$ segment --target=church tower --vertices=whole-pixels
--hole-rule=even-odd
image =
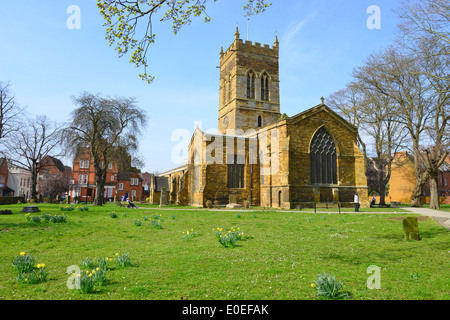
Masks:
[[[239,38],[239,31],[236,27],[235,39],[232,45],[224,52],[222,47],[220,54],[220,100],[218,129],[220,133],[225,134],[227,130],[243,130],[244,133],[250,129],[257,129],[277,121],[280,115],[279,78],[279,43],[276,37],[273,47],[255,42],[245,41]]]

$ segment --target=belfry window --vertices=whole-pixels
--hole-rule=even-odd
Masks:
[[[261,100],[268,101],[269,99],[269,78],[267,74],[267,73],[264,72],[261,77]]]
[[[321,128],[314,137],[311,144],[310,150],[311,172],[311,184],[337,184],[337,152],[335,144],[332,138],[325,128]]]
[[[255,84],[256,76],[254,72],[253,71],[249,71],[247,75],[247,98],[250,99],[255,99]]]

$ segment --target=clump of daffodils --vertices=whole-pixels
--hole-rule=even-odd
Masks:
[[[218,238],[220,244],[221,244],[225,247],[235,247],[240,240],[242,240],[242,238],[244,234],[244,232],[240,231],[240,228],[235,229],[233,226],[231,229],[227,231],[223,231],[223,229],[221,228],[213,229],[217,238]]]
[[[191,230],[186,230],[188,231],[181,233],[183,234],[182,238],[184,239],[182,240],[189,241],[198,236],[198,233],[193,230],[195,229],[189,229]]]
[[[30,255],[25,252],[20,252],[19,256],[14,257],[12,261],[12,265],[13,265],[17,273],[17,281],[23,283],[32,284],[42,282],[46,280],[48,274],[45,268],[46,265],[44,263],[36,264],[37,258]]]

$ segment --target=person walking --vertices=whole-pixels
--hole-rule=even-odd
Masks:
[[[359,212],[360,203],[359,202],[359,196],[357,192],[354,196],[355,210],[355,212]]]

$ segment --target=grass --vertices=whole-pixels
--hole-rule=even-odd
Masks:
[[[32,222],[19,212],[23,205],[3,206],[14,212],[10,216],[0,216],[0,299],[43,299],[47,300],[93,299],[214,300],[270,300],[281,299],[290,300],[319,299],[311,285],[318,275],[326,272],[335,275],[354,299],[449,299],[450,277],[450,233],[431,219],[421,220],[419,226],[422,240],[418,242],[404,241],[401,217],[414,216],[408,213],[376,214],[377,210],[361,213],[326,214],[301,211],[278,212],[267,210],[243,212],[238,219],[235,211],[181,210],[164,210],[156,207],[135,209],[122,208],[109,204],[99,208],[90,206],[88,211],[65,211],[66,223]],[[67,267],[79,264],[84,258],[114,258],[117,252],[129,255],[131,266],[123,269],[116,263],[110,262],[105,285],[88,294],[80,294],[67,288]],[[45,282],[28,286],[17,282],[11,260],[23,251],[38,259],[39,263],[45,263],[48,276]],[[227,230],[233,227],[243,232],[242,240],[233,248],[225,248],[219,242],[213,230],[219,227]],[[381,290],[369,290],[366,285],[368,277],[367,268],[373,265],[381,267]],[[42,212],[31,214],[37,216],[43,213],[60,214],[58,205],[38,204]],[[161,229],[152,227],[149,220],[143,220],[144,215],[151,218],[154,214],[162,214]],[[197,236],[189,241],[183,240],[183,232],[194,229]],[[111,219],[108,214],[113,211],[117,212],[117,218]],[[137,227],[133,222],[140,219],[143,226]]]

